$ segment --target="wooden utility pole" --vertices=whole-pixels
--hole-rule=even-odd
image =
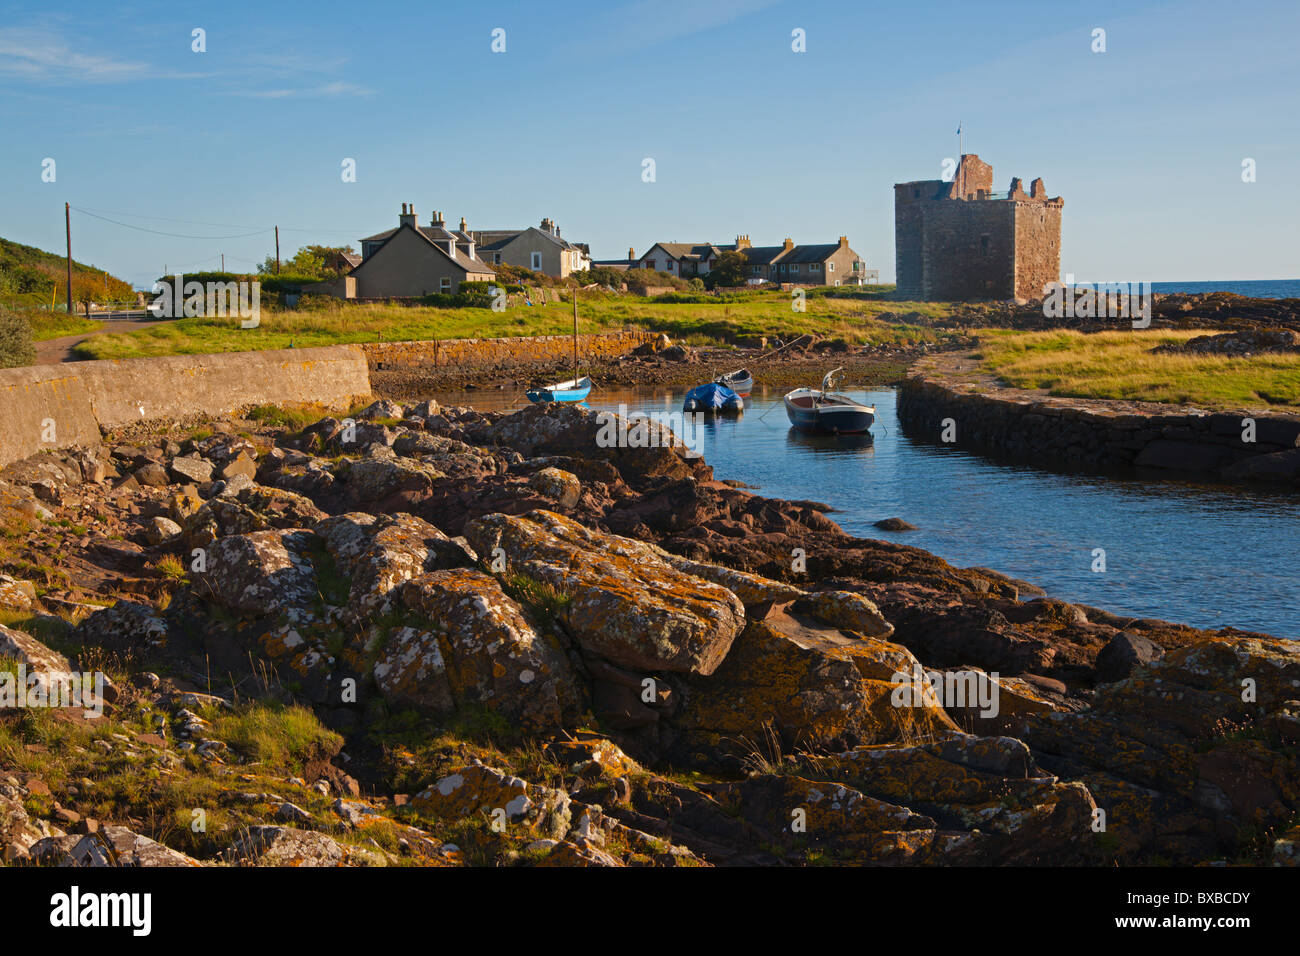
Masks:
[[[222,253],[221,256],[221,272],[223,273],[225,272],[224,263],[224,253]]]
[[[66,277],[67,293],[67,311],[69,315],[73,314],[74,308],[72,298],[72,269],[71,246],[70,219],[70,204],[65,201],[65,219],[67,246]]]
[[[278,224],[275,228],[275,246],[276,268],[276,274],[279,274],[280,270],[280,254],[279,243]]]

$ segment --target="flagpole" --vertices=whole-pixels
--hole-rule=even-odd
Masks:
[[[959,138],[958,163],[959,176],[958,179],[958,198],[964,198],[964,179],[962,157],[962,125],[960,119],[957,133]]]

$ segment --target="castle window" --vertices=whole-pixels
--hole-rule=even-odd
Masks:
[[[920,190],[918,189],[914,189],[913,194],[913,198],[919,198],[920,194]]]
[[[980,256],[989,257],[991,241],[989,235],[982,235],[980,239]]]

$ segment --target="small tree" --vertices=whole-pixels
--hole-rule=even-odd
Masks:
[[[751,267],[748,257],[742,252],[738,250],[728,250],[721,254],[716,264],[709,273],[708,278],[713,287],[743,286],[751,273]]]

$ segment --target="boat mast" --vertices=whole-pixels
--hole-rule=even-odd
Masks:
[[[578,377],[578,291],[576,287],[573,292],[573,361],[574,369],[573,378],[575,382],[575,388]]]

